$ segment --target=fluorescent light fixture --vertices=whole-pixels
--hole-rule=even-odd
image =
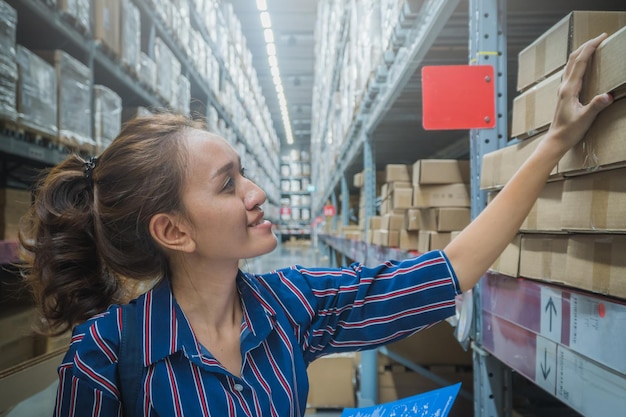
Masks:
[[[266,0],[257,0],[256,2],[258,10],[261,11],[266,11],[267,9],[267,4]]]
[[[276,86],[275,84],[276,91],[279,93],[284,93],[284,86],[283,88],[282,84],[277,84]]]
[[[268,29],[264,29],[264,38],[266,43],[273,43],[274,41],[274,37],[273,30],[270,28],[266,28]]]
[[[276,47],[274,43],[267,43],[266,47],[268,56],[276,56]]]
[[[280,72],[278,67],[276,65],[275,67],[271,67],[271,71],[272,77],[274,78],[274,82],[276,77],[280,80]],[[276,85],[276,82],[275,83]]]
[[[260,13],[260,15],[261,23],[264,28],[271,28],[271,18],[269,12],[265,11],[264,11]]]
[[[268,60],[270,67],[277,67],[278,65],[277,57],[274,55],[270,56],[268,56]]]
[[[282,85],[282,81],[280,77],[281,76],[273,76],[273,81],[275,85],[275,86],[280,85]],[[278,67],[274,67],[272,68],[276,68]]]

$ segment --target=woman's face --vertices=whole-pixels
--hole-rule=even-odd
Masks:
[[[245,177],[239,156],[233,148],[222,138],[200,130],[193,130],[187,137],[187,145],[189,156],[188,176],[183,191],[183,204],[192,225],[197,254],[204,258],[222,261],[250,258],[271,252],[277,246],[277,241],[271,229],[271,223],[264,219],[261,206],[266,200],[266,195],[257,185]]]

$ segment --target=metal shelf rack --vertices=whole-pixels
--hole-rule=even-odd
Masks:
[[[340,207],[347,207],[349,174],[363,170],[365,174],[366,218],[375,214],[374,176],[377,169],[388,163],[410,163],[423,157],[455,158],[466,151],[471,161],[472,217],[477,216],[486,205],[486,196],[478,187],[482,157],[487,153],[508,145],[507,114],[514,94],[518,52],[570,11],[575,9],[616,10],[621,8],[610,1],[549,2],[502,0],[469,0],[457,2],[452,6],[442,1],[423,1],[420,16],[409,30],[409,57],[396,60],[394,53],[385,53],[388,66],[379,70],[365,95],[342,148],[334,174],[315,196],[313,214],[318,213],[326,200],[340,201]],[[626,325],[626,303],[599,295],[542,282],[487,273],[473,291],[464,294],[459,303],[472,305],[472,330],[459,341],[472,346],[474,361],[474,398],[475,416],[494,416],[509,417],[513,415],[513,374],[522,375],[534,385],[576,412],[588,416],[612,415],[626,406],[626,366],[623,353],[626,347],[626,338],[620,330]],[[414,143],[423,132],[416,128],[409,140],[398,130],[419,124],[419,116],[402,113],[407,95],[414,100],[412,110],[415,114],[421,110],[415,93],[419,91],[417,70],[421,64],[468,63],[473,64],[489,64],[494,66],[496,77],[496,103],[497,121],[495,129],[471,130],[468,136],[447,136],[436,146]],[[359,260],[369,264],[392,258],[401,259],[415,254],[322,234],[319,240],[329,248],[331,263]],[[362,354],[360,406],[366,406],[376,402],[376,356]],[[462,61],[453,53],[461,35],[468,44]],[[401,69],[396,77],[384,77],[385,71],[397,64]],[[443,46],[449,49],[438,56],[434,50]],[[456,43],[447,36],[456,30]],[[406,154],[412,154],[414,160],[405,162]],[[458,18],[465,28],[458,31]],[[445,59],[444,54],[453,55],[455,59]],[[406,146],[396,146],[402,140]]]

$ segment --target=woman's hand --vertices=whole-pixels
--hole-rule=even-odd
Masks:
[[[607,93],[597,95],[586,104],[581,104],[580,97],[584,75],[595,51],[602,41],[607,38],[607,33],[603,34],[586,42],[570,54],[568,61],[565,68],[561,84],[558,91],[559,97],[555,114],[546,139],[551,140],[558,151],[564,153],[579,142],[584,136],[599,112],[612,103],[613,99],[611,95]]]

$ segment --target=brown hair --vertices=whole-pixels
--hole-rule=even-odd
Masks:
[[[203,124],[183,116],[168,114],[158,114],[132,120],[125,125],[119,135],[99,157],[94,169],[85,169],[88,161],[77,155],[72,155],[45,173],[35,190],[33,204],[23,223],[20,238],[26,262],[20,266],[22,275],[30,286],[43,316],[45,326],[52,333],[60,333],[104,310],[114,303],[124,302],[126,295],[122,283],[125,277],[140,281],[148,281],[162,278],[169,270],[168,259],[153,240],[149,232],[149,222],[154,214],[164,212],[178,212],[184,214],[180,194],[186,173],[186,149],[181,140],[188,129],[203,129]]]

